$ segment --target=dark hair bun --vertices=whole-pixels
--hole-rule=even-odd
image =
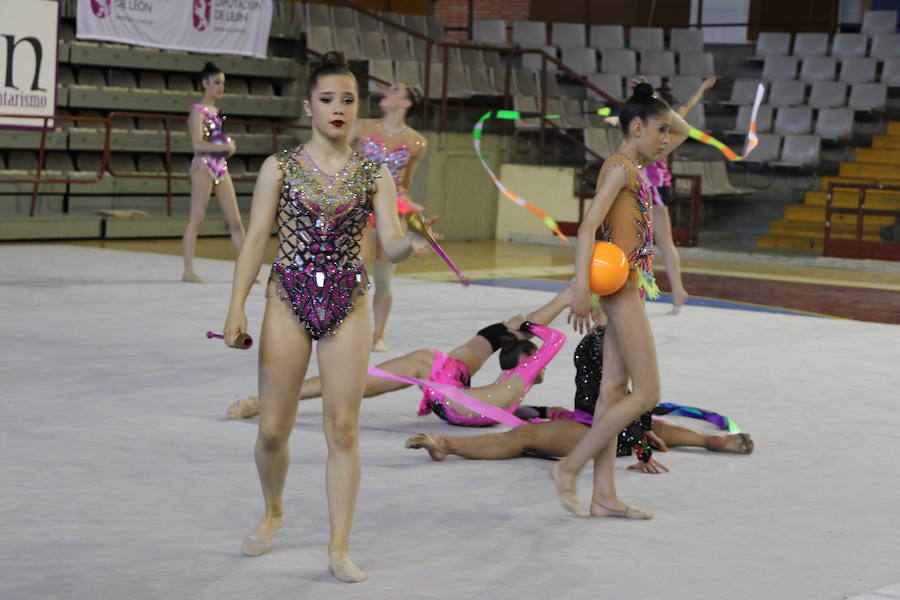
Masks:
[[[209,62],[205,62],[204,66],[204,70],[212,70],[217,69],[216,65],[214,63],[207,61]]]
[[[654,93],[653,87],[649,83],[644,82],[637,84],[633,90],[633,96],[640,98],[643,97],[652,97]]]
[[[332,50],[325,53],[322,58],[322,65],[339,66],[347,67],[348,65],[345,55],[339,51]]]

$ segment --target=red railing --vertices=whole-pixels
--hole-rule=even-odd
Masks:
[[[863,241],[864,216],[883,216],[900,218],[900,210],[892,210],[874,209],[866,207],[866,195],[868,191],[900,191],[900,186],[894,185],[849,183],[845,182],[829,182],[826,198],[823,252],[824,256],[848,258],[863,258],[900,261],[900,243]],[[856,235],[854,240],[838,240],[831,237],[832,216],[836,214],[847,214],[856,215]],[[856,208],[842,208],[833,206],[834,191],[839,188],[854,189],[858,191],[858,204]]]
[[[40,141],[38,149],[38,158],[33,176],[4,178],[0,179],[0,184],[23,183],[33,183],[29,217],[35,217],[37,202],[42,184],[94,184],[102,181],[106,173],[116,177],[127,178],[166,179],[166,189],[167,215],[172,216],[172,181],[188,179],[189,174],[175,173],[171,171],[172,153],[172,122],[185,123],[188,117],[184,115],[114,111],[103,117],[84,117],[64,115],[45,116],[35,115],[16,115],[0,114],[0,118],[17,118],[25,120],[43,119],[43,125],[40,129]],[[47,126],[50,120],[95,123],[101,124],[104,129],[104,141],[100,166],[95,177],[44,177],[47,150],[46,145],[48,131],[53,130]],[[165,173],[117,172],[112,169],[110,160],[112,120],[119,117],[161,119],[163,123],[165,148],[164,153]],[[271,149],[273,153],[279,151],[278,136],[283,129],[309,129],[309,126],[294,124],[232,118],[227,120],[230,124],[270,128],[272,143]],[[254,181],[255,177],[232,174],[232,181]]]

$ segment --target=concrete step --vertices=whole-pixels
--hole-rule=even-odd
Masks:
[[[893,121],[888,123],[887,131],[889,135],[893,135],[900,136],[900,121]]]
[[[900,148],[900,135],[875,135],[873,138],[872,147],[875,148]]]
[[[867,190],[865,198],[867,208],[883,210],[900,210],[900,190],[895,191],[881,190]],[[836,189],[832,205],[844,208],[854,208],[858,206],[858,194],[856,190]],[[827,191],[817,190],[812,190],[805,193],[804,198],[804,205],[814,207],[824,207],[826,203]]]
[[[870,184],[877,183],[885,185],[900,186],[900,177],[896,178],[881,178],[876,181],[872,178],[863,177],[841,176],[829,176],[821,178],[820,183],[821,190],[827,190],[830,182],[835,182],[865,184]]]
[[[818,227],[823,227],[825,218],[825,208],[822,206],[816,206],[801,204],[786,206],[785,219],[791,221],[795,221],[816,223]],[[886,216],[865,216],[863,224],[881,227],[895,225],[897,218]],[[856,215],[844,214],[833,214],[832,219],[833,225],[840,224],[845,224],[855,227],[857,220]]]
[[[857,177],[877,181],[900,178],[900,164],[874,163],[864,163],[858,162],[854,163],[842,162],[840,165],[839,176],[844,177]]]
[[[770,233],[806,237],[824,237],[824,228],[823,223],[819,223],[803,221],[796,221],[785,219],[779,219],[772,222]],[[856,228],[855,224],[833,224],[831,235],[836,238],[843,239],[856,239]],[[871,223],[867,219],[864,223],[863,230],[863,238],[868,241],[880,241],[880,227]]]
[[[855,150],[855,161],[863,163],[882,163],[894,165],[900,165],[900,149],[876,148],[860,148]]]
[[[756,244],[757,248],[770,248],[800,250],[813,250],[821,253],[823,249],[823,239],[819,239],[769,233],[757,235]]]

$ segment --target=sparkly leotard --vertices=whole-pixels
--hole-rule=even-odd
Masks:
[[[635,280],[642,297],[656,298],[660,294],[653,275],[653,255],[652,246],[653,234],[651,213],[652,197],[651,187],[643,173],[632,161],[622,154],[614,154],[605,160],[601,169],[600,176],[613,169],[624,169],[627,174],[626,183],[616,197],[603,223],[603,239],[616,245],[622,249],[631,264],[633,275],[629,276],[629,280]]]
[[[353,153],[339,173],[333,176],[324,175],[302,147],[298,150],[285,150],[276,155],[282,175],[282,188],[276,220],[279,242],[270,280],[270,290],[291,305],[299,323],[314,340],[333,334],[354,307],[356,298],[368,289],[368,280],[360,254],[360,243],[368,217],[372,210],[372,199],[380,173],[380,165]]]
[[[543,326],[532,325],[530,331],[544,342],[535,353],[525,358],[516,368],[505,370],[495,381],[494,385],[505,383],[512,376],[519,376],[523,381],[523,391],[520,397],[503,409],[511,413],[516,411],[540,372],[556,355],[565,343],[566,335],[555,329]],[[480,415],[468,414],[457,409],[455,404],[439,392],[427,386],[423,386],[423,395],[419,409],[419,416],[433,412],[443,420],[454,425],[477,427],[494,425],[494,420]],[[432,367],[432,378],[437,374],[438,378],[432,380],[462,388],[468,387],[462,380],[461,373],[454,374],[449,367],[458,370],[456,363],[462,362],[448,357],[454,363],[438,362],[437,352]],[[464,377],[469,377],[467,368]]]
[[[223,123],[225,117],[221,108],[216,108],[214,112],[201,104],[193,104],[190,108],[199,111],[203,116],[202,126],[203,134],[203,141],[224,144],[230,142],[231,138],[223,132]],[[226,153],[196,153],[193,160],[193,164],[200,162],[206,167],[210,174],[214,185],[218,185],[228,172]]]
[[[668,160],[664,157],[656,162],[644,167],[644,172],[651,186],[651,190],[654,205],[664,206],[663,198],[660,193],[659,188],[671,187],[671,174],[668,167]]]
[[[415,212],[413,207],[407,201],[407,193],[404,187],[402,172],[410,163],[412,155],[406,143],[397,144],[392,150],[376,133],[364,139],[360,144],[360,150],[365,157],[372,161],[385,165],[390,172],[397,190],[397,205],[398,213],[403,215]]]

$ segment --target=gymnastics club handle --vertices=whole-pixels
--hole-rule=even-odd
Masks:
[[[254,342],[250,334],[242,333],[237,335],[236,342],[239,349],[248,349],[252,347]],[[224,339],[224,337],[222,334],[218,334],[211,331],[207,331],[206,336],[209,339],[213,338]]]
[[[432,235],[430,229],[425,223],[421,214],[413,212],[407,215],[407,222],[410,228],[428,241],[435,251],[454,272],[463,286],[466,287],[472,282],[462,274]]]

